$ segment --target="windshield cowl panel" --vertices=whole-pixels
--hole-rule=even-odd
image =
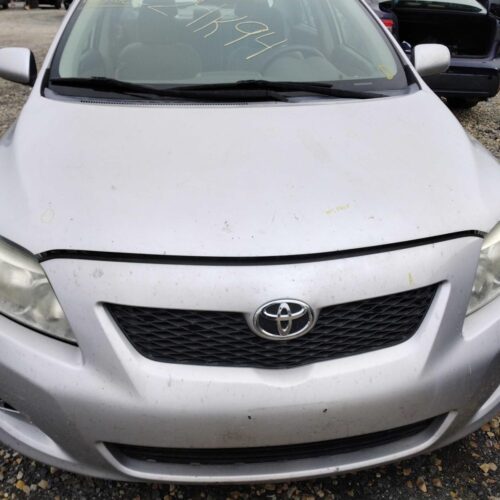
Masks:
[[[349,0],[114,0],[82,0],[73,14],[57,48],[50,70],[49,84],[54,93],[87,96],[100,92],[128,95],[142,87],[143,95],[154,95],[158,98],[182,98],[182,95],[158,94],[158,89],[179,89],[191,87],[202,93],[204,86],[221,86],[211,98],[223,97],[224,92],[235,92],[234,85],[243,82],[259,82],[259,88],[252,87],[253,99],[287,100],[278,95],[288,89],[278,89],[270,83],[286,82],[290,84],[322,84],[344,92],[330,97],[369,98],[371,93],[381,97],[386,92],[405,90],[408,84],[403,66],[394,48],[376,22],[358,1]],[[199,98],[191,90],[191,95],[184,93],[185,98]],[[64,81],[73,83],[64,87]],[[267,91],[263,82],[268,82]]]

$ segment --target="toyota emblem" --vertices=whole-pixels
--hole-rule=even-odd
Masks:
[[[303,302],[295,300],[276,300],[268,303],[259,308],[255,314],[253,323],[255,331],[260,336],[272,340],[290,340],[306,334],[314,327],[315,321],[315,316],[310,306]]]

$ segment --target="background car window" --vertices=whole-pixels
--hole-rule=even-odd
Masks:
[[[381,7],[386,8],[415,8],[419,9],[423,8],[437,10],[441,10],[458,11],[476,13],[486,14],[487,11],[485,7],[487,0],[405,0],[386,0],[381,2]]]
[[[491,0],[490,5],[490,9],[491,13],[500,18],[500,0]]]

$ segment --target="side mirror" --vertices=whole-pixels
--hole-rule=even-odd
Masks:
[[[36,80],[37,74],[37,70],[34,55],[29,49],[23,48],[0,48],[0,77],[13,82],[32,86]]]
[[[414,65],[418,73],[424,77],[439,74],[447,71],[451,63],[451,55],[449,50],[446,46],[438,44],[422,44],[414,47],[413,55]]]

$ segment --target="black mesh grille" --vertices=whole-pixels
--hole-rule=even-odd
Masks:
[[[436,419],[430,419],[406,426],[369,434],[326,441],[289,445],[266,447],[228,448],[207,448],[203,449],[179,448],[163,448],[113,444],[106,445],[115,456],[144,461],[175,464],[226,465],[250,463],[276,462],[337,455],[359,451],[400,441],[425,431]]]
[[[397,294],[328,307],[321,310],[315,328],[304,336],[293,340],[276,342],[259,337],[251,331],[243,315],[238,313],[150,308],[107,304],[108,310],[129,341],[143,356],[156,361],[179,364],[214,366],[270,368],[289,368],[381,349],[404,342],[416,332],[427,312],[436,293],[436,285]]]

